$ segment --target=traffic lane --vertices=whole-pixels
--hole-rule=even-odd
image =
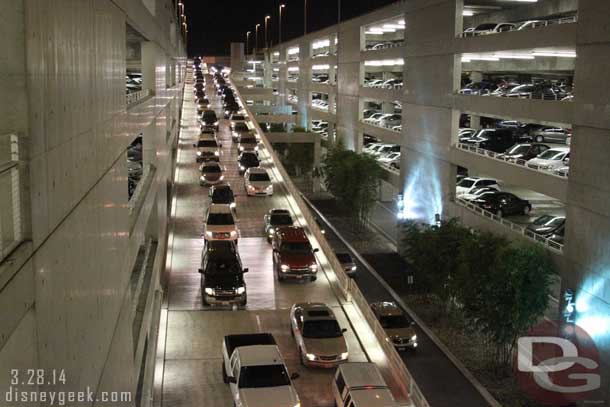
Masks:
[[[417,324],[415,328],[418,339],[418,347],[415,352],[411,351],[400,352],[401,358],[431,406],[436,407],[455,407],[458,400],[458,405],[473,407],[488,407],[487,403],[480,394]],[[365,259],[387,283],[397,291],[406,287],[406,265],[396,253],[364,254]],[[393,301],[392,297],[379,281],[356,259],[358,269],[353,278],[369,304],[378,301]],[[347,251],[344,245],[331,230],[327,229],[325,235],[336,252]]]

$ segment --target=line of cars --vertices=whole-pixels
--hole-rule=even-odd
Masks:
[[[569,101],[573,100],[572,87],[565,82],[561,82],[545,80],[534,81],[526,83],[503,79],[486,79],[481,81],[471,82],[464,86],[459,92],[461,94],[471,95],[490,96],[514,98],[527,99],[537,99],[550,100]]]
[[[402,113],[383,113],[378,111],[372,110],[364,110],[363,113],[363,122],[370,125],[386,128],[390,129],[394,131],[400,132],[402,128]]]
[[[404,45],[404,40],[394,40],[392,41],[384,41],[372,43],[370,43],[365,46],[365,50],[377,50],[389,48],[400,47]]]
[[[398,406],[374,363],[348,363],[349,351],[344,335],[347,329],[341,327],[332,309],[324,303],[295,303],[289,313],[290,329],[304,367],[337,368],[333,382],[333,394],[337,405],[351,407],[358,400],[359,405],[386,407]],[[252,406],[269,405],[271,400],[276,407],[300,407],[300,399],[291,381],[298,379],[298,374],[290,374],[272,333],[225,335],[222,345],[222,374],[224,382],[228,383],[236,406]],[[211,202],[207,212],[200,272],[203,303],[207,305],[220,304],[247,305],[247,290],[244,275],[250,271],[243,266],[238,249],[239,232],[235,226],[235,197],[229,185],[224,182],[211,186],[208,193]],[[303,228],[295,225],[290,212],[285,209],[272,209],[264,218],[264,232],[272,246],[274,271],[279,281],[288,279],[316,281],[318,268],[314,254],[317,250],[312,247]],[[417,347],[411,321],[402,319],[403,326],[397,326],[396,313],[383,304],[370,306],[388,332],[388,337],[399,350]],[[234,114],[231,121],[232,135],[240,141],[239,129],[248,134],[250,128]],[[348,259],[341,257],[351,273],[357,268],[349,255]],[[205,162],[219,165],[221,155],[209,154],[220,159]],[[212,122],[210,126],[202,126],[202,132],[214,130]],[[266,171],[259,167],[250,167],[245,172],[256,170]],[[255,150],[241,152],[256,155]]]
[[[486,35],[512,31],[520,31],[528,29],[546,26],[552,24],[575,22],[577,17],[573,15],[571,16],[566,16],[558,18],[540,19],[512,22],[491,22],[483,23],[473,27],[466,28],[463,32],[463,36],[473,36]]]
[[[524,124],[514,121],[502,121],[497,123],[495,128],[476,129],[464,128],[460,129],[458,135],[458,142],[465,147],[471,146],[495,153],[496,158],[522,165],[534,169],[551,172],[559,176],[567,177],[569,173],[570,147],[572,133],[571,129],[533,124]]]
[[[363,153],[369,154],[378,161],[381,165],[389,167],[395,170],[400,170],[400,162],[401,158],[400,145],[388,143],[383,143],[373,142],[375,143],[370,143],[363,149]]]
[[[403,89],[403,82],[402,78],[393,78],[385,80],[383,79],[372,78],[370,79],[364,79],[364,86],[373,88],[392,89]]]

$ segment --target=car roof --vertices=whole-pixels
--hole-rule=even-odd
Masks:
[[[280,236],[284,241],[300,242],[304,242],[308,241],[307,237],[303,228],[296,226],[284,226],[277,229],[276,234]]]
[[[377,367],[374,363],[366,362],[350,362],[339,365],[338,369],[341,373],[344,379],[345,384],[351,389],[361,387],[375,386],[380,387],[388,387]]]
[[[286,209],[276,208],[274,208],[269,210],[269,214],[272,215],[278,215],[283,214],[290,215],[290,211]]]
[[[215,185],[211,187],[213,191],[220,190],[232,190],[230,184],[221,184],[219,185]]]
[[[232,212],[229,204],[223,204],[211,203],[209,207],[209,213],[227,213],[232,214]]]
[[[259,167],[252,167],[245,171],[249,174],[268,174],[267,170],[263,168]]]
[[[283,360],[281,354],[277,345],[251,345],[249,346],[241,346],[236,349],[239,355],[241,366],[255,366],[260,365],[283,364]]]
[[[307,303],[298,303],[294,306],[303,309],[303,316],[304,320],[337,320],[332,310],[324,303],[309,302]]]
[[[215,161],[204,161],[202,165],[202,169],[208,167],[221,167],[219,163]]]
[[[360,389],[350,392],[351,397],[355,405],[359,407],[361,406],[368,407],[366,406],[387,407],[393,407],[397,406],[396,402],[390,390],[386,388],[367,388],[365,389]]]
[[[570,147],[553,147],[547,150],[545,151],[549,151],[566,152],[570,152]]]
[[[376,302],[371,304],[371,307],[375,309],[380,315],[387,316],[400,315],[404,315],[404,313],[400,307],[396,303],[388,301],[383,301],[381,302]]]

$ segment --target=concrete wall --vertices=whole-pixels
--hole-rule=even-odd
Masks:
[[[181,89],[167,73],[182,71],[185,65],[184,49],[169,46],[169,29],[173,8],[170,1],[156,0],[155,17],[146,11],[141,1],[81,0],[77,1],[17,0],[0,4],[0,11],[4,21],[0,43],[8,58],[0,66],[1,87],[0,110],[3,114],[0,133],[13,132],[18,134],[24,162],[25,218],[31,226],[23,230],[27,239],[0,267],[0,322],[0,393],[7,390],[10,368],[65,369],[67,384],[61,390],[80,391],[89,385],[93,391],[130,391],[134,397],[141,362],[134,356],[143,350],[143,345],[133,341],[131,303],[127,289],[138,249],[150,238],[159,241],[154,273],[159,274],[165,253],[167,208],[166,183],[172,174],[171,150],[176,138]],[[126,22],[143,29],[142,36],[149,39],[144,49],[145,68],[150,71],[151,87],[155,95],[136,106],[125,106]],[[145,146],[150,149],[149,162],[157,168],[149,189],[144,191],[136,211],[128,204],[127,185],[126,148],[133,139],[143,131]],[[148,322],[141,327],[144,334],[149,335]],[[156,283],[151,285],[151,292],[159,288]]]

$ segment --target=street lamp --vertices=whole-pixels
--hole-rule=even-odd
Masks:
[[[258,42],[258,30],[260,26],[260,24],[256,24],[255,29],[255,39],[254,54],[258,53],[257,52]]]
[[[282,41],[282,9],[285,8],[285,4],[280,4],[279,9],[279,42],[277,43],[281,43]]]
[[[267,48],[269,47],[268,38],[268,21],[271,17],[270,16],[266,16],[264,22],[265,20],[265,48]]]
[[[252,31],[247,31],[246,36],[247,37],[246,40],[246,55],[248,54],[249,46],[249,39],[251,32]]]

